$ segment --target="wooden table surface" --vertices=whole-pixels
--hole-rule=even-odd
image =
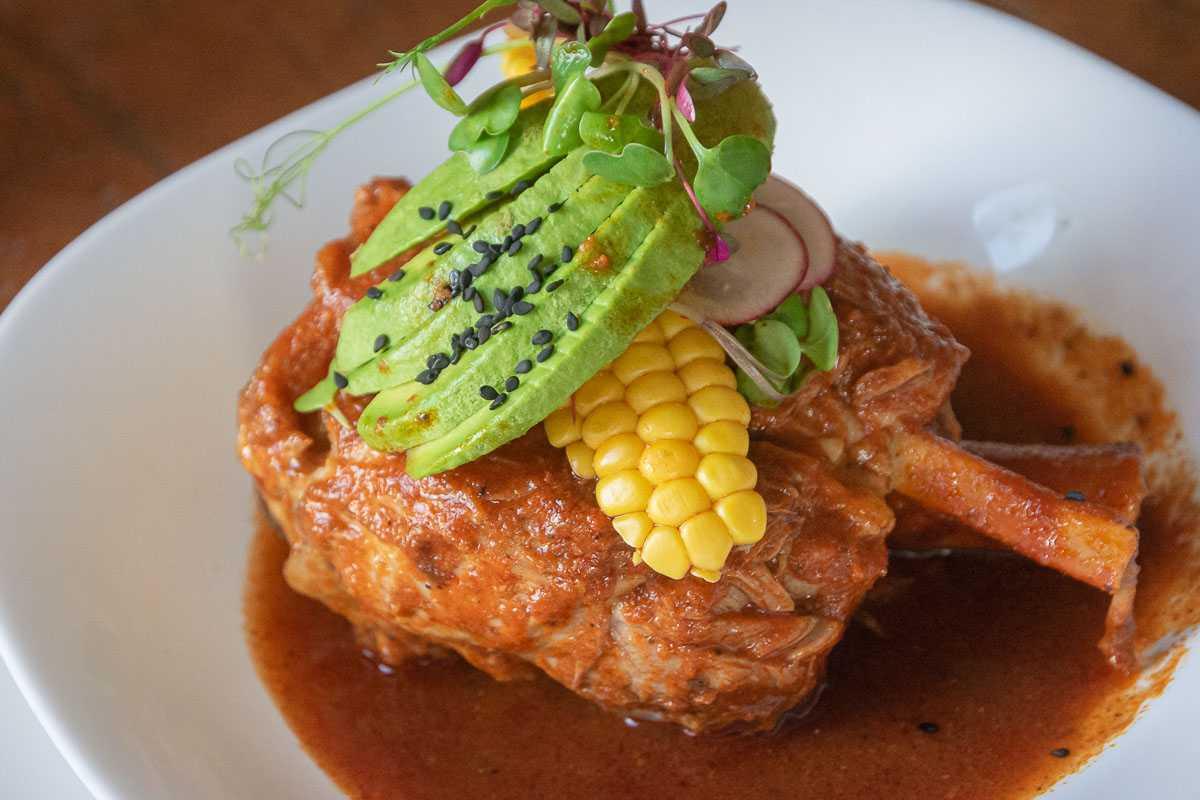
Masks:
[[[45,262],[83,230],[125,200],[206,153],[367,74],[388,48],[401,48],[447,25],[477,0],[290,0],[281,4],[249,0],[99,0],[77,3],[0,0],[0,310]],[[990,0],[991,4],[1073,40],[1141,76],[1188,103],[1200,107],[1200,0]],[[751,5],[766,0],[733,0]]]

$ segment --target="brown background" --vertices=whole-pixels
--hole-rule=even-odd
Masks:
[[[210,151],[294,109],[366,75],[388,48],[400,48],[442,27],[475,4],[476,0],[417,2],[401,0],[286,0],[280,3],[235,0],[0,0],[0,310],[43,263],[93,222],[136,193]],[[990,0],[990,4],[1061,34],[1141,76],[1192,105],[1200,108],[1200,0]]]

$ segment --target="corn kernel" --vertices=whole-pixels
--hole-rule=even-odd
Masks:
[[[643,375],[633,381],[626,387],[625,401],[638,415],[661,402],[683,402],[687,400],[688,393],[682,381],[671,371],[655,371]]]
[[[643,413],[638,421],[636,431],[643,441],[651,443],[664,439],[692,440],[699,428],[694,413],[689,406],[683,403],[662,403]]]
[[[652,569],[670,578],[678,580],[685,576],[690,565],[685,547],[677,530],[670,527],[655,527],[646,538],[641,550],[642,558]]]
[[[724,497],[715,503],[714,510],[725,524],[735,544],[739,545],[752,544],[761,540],[765,532],[767,518],[765,502],[759,493],[752,491],[741,491]]]
[[[736,492],[753,489],[757,481],[757,471],[753,462],[742,456],[720,453],[712,453],[703,458],[696,472],[696,478],[714,501]]]
[[[745,426],[729,420],[722,420],[708,423],[700,429],[694,439],[694,445],[702,454],[717,453],[725,453],[743,456],[747,455],[749,446],[749,435]]]
[[[606,440],[596,448],[592,464],[596,474],[602,478],[620,471],[638,469],[640,459],[646,446],[635,433],[624,433]]]
[[[578,477],[585,479],[594,478],[596,473],[593,468],[593,460],[594,454],[592,448],[579,440],[567,445],[565,452],[572,470]]]
[[[675,526],[711,507],[711,501],[704,487],[695,478],[687,477],[669,481],[654,488],[645,507],[646,512],[657,525]]]
[[[638,467],[642,475],[656,485],[675,479],[694,476],[702,456],[691,443],[679,440],[661,440],[645,447],[640,456]]]
[[[700,424],[704,425],[715,421],[726,420],[734,421],[744,426],[750,422],[750,408],[744,397],[734,389],[721,386],[711,386],[702,389],[689,397],[688,403],[695,413]]]
[[[706,358],[700,358],[692,361],[678,370],[678,375],[689,394],[693,393],[708,386],[725,386],[729,388],[736,388],[736,378],[734,372],[722,361]]]
[[[653,527],[652,521],[645,512],[634,512],[616,517],[612,521],[613,526],[624,542],[634,548],[640,548]]]
[[[679,530],[692,565],[697,568],[719,572],[734,544],[727,527],[718,515],[712,511],[706,511],[695,516],[680,525]]]
[[[658,317],[657,322],[668,340],[672,339],[681,331],[687,328],[695,326],[695,322],[692,320],[671,310],[666,310]]]
[[[686,328],[669,340],[668,348],[674,361],[674,366],[682,367],[700,358],[718,360],[723,360],[725,352],[711,335],[701,328],[697,327]]]
[[[689,573],[698,578],[700,578],[710,583],[715,583],[719,581],[721,574],[719,571],[707,570],[696,568],[692,568]]]
[[[641,331],[637,335],[633,340],[634,343],[649,343],[660,344],[665,342],[666,338],[656,320]]]
[[[621,400],[624,395],[624,385],[610,372],[605,371],[597,374],[581,386],[574,395],[574,408],[580,419],[587,417],[595,408],[605,403]]]
[[[660,370],[674,371],[675,363],[669,350],[661,344],[639,343],[632,345],[612,363],[611,370],[623,385],[627,385],[644,374]]]
[[[544,427],[549,443],[556,448],[562,448],[581,439],[580,420],[569,406],[551,413],[544,422]]]
[[[600,479],[596,486],[596,500],[602,511],[609,517],[613,517],[644,510],[653,490],[652,485],[636,470],[625,470]]]
[[[611,402],[602,405],[593,410],[584,420],[581,427],[581,434],[584,442],[590,447],[594,449],[607,440],[618,435],[635,431],[638,424],[638,417],[628,405],[623,402]]]

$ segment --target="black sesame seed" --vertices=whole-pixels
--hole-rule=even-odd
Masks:
[[[501,243],[491,243],[490,246],[489,252],[493,257],[497,257],[502,254],[505,248]]]
[[[477,278],[483,275],[487,271],[488,264],[482,262],[478,262],[468,266],[467,270],[475,277]]]
[[[495,398],[493,399],[489,406],[490,410],[494,410],[500,407],[507,399],[507,394],[500,394]]]
[[[491,328],[492,335],[495,335],[508,330],[513,327],[513,323],[508,321],[502,321]]]
[[[1130,360],[1125,360],[1120,363],[1121,372],[1126,376],[1130,376],[1134,374],[1135,370],[1135,364]]]
[[[495,245],[494,244],[490,250],[482,256],[481,261],[484,265],[485,269],[497,260],[498,254],[495,249]]]
[[[525,293],[523,287],[517,287],[513,288],[510,293],[509,297],[512,302],[518,301],[523,298]]]
[[[477,240],[472,243],[473,250],[481,254],[487,254],[490,250],[490,244],[482,240]]]
[[[469,237],[473,234],[477,227],[477,225],[473,224],[466,230],[459,234],[465,238]]]
[[[448,274],[449,282],[452,288],[460,285],[461,277],[462,274],[460,270],[456,269],[451,269]]]
[[[434,368],[440,372],[450,365],[451,361],[450,357],[443,353],[438,353],[435,359]]]
[[[543,255],[539,253],[533,256],[527,264],[527,269],[536,274],[543,260]]]
[[[385,334],[380,334],[375,338],[373,345],[373,351],[377,353],[387,347],[389,343],[389,337]]]
[[[1076,490],[1069,491],[1064,495],[1065,499],[1076,502],[1082,502],[1086,501],[1086,496],[1081,492]]]
[[[485,198],[486,200],[493,201],[498,199],[504,196],[503,191],[493,190],[486,193]]]
[[[524,300],[516,301],[512,306],[511,312],[519,316],[523,316],[533,311],[534,305]]]
[[[563,280],[557,280],[547,285],[546,290],[547,292],[552,293],[556,291],[563,284]]]
[[[471,301],[473,304],[474,310],[478,313],[482,313],[485,307],[485,303],[483,297],[477,293],[472,295]]]
[[[497,288],[493,290],[492,301],[493,306],[498,310],[504,310],[508,302],[508,297],[502,288]]]
[[[415,380],[424,385],[428,385],[434,382],[437,376],[432,370],[425,370],[416,376]]]
[[[477,291],[473,285],[467,285],[463,291],[462,296],[465,301],[471,302],[477,294]],[[464,273],[464,277],[473,275],[469,271]]]
[[[440,204],[437,211],[438,219],[443,221],[448,218],[452,209],[452,205],[448,200],[444,200]]]
[[[554,273],[559,268],[559,264],[555,263],[551,263],[542,270],[541,269],[541,273],[543,277],[548,277]]]
[[[480,345],[484,344],[491,336],[491,332],[489,328],[483,327],[485,328],[478,329],[477,336],[478,341]]]
[[[441,242],[434,246],[433,250],[436,255],[443,255],[451,249],[453,245],[448,242]]]
[[[579,326],[579,318],[572,312],[568,312],[566,315],[565,322],[568,330],[573,331],[577,330]]]
[[[542,217],[536,217],[525,224],[525,235],[531,235],[536,233],[542,223]]]
[[[496,317],[491,314],[485,314],[479,318],[475,325],[476,329],[485,328],[490,328],[496,321]]]
[[[446,230],[453,235],[462,236],[464,235],[462,227],[458,221],[450,220],[446,225]]]
[[[555,202],[548,206],[547,213],[554,213],[561,209],[564,204],[561,200],[560,202]]]
[[[526,226],[519,223],[512,228],[511,235],[514,240],[519,239],[526,235]]]
[[[377,287],[373,286],[368,289],[366,293],[367,297],[373,299],[377,299],[382,298],[383,294],[382,290]]]
[[[514,240],[511,244],[507,249],[507,254],[510,256],[515,256],[519,252],[522,247],[522,242],[519,240]]]
[[[941,729],[938,724],[931,722],[922,722],[917,725],[917,727],[922,733],[932,734],[936,733]]]
[[[507,250],[514,240],[514,237],[510,234],[505,236],[500,245],[501,250]]]
[[[561,259],[562,263],[569,263],[573,259],[574,251],[570,246],[564,245],[561,252]]]
[[[523,180],[519,180],[513,187],[510,193],[515,196],[528,189],[531,185],[529,181]]]
[[[493,400],[500,394],[492,385],[484,385],[479,388],[479,395],[485,400]]]
[[[341,373],[335,371],[333,374],[333,379],[335,387],[339,389],[345,389],[348,385],[348,378]]]
[[[453,352],[449,360],[450,365],[456,364],[460,361],[462,353],[461,348]]]
[[[1049,752],[1053,757],[1060,758],[1065,758],[1070,755],[1070,750],[1064,747],[1060,747],[1054,749]]]
[[[437,354],[432,354],[427,357],[426,363],[426,367],[432,369],[437,360]]]
[[[553,339],[553,335],[549,330],[543,329],[536,332],[531,339],[531,343],[534,345],[543,345],[548,343]]]
[[[536,294],[542,289],[542,282],[540,278],[535,277],[525,288],[525,292],[528,294]]]
[[[554,353],[554,345],[548,345],[537,354],[536,359],[538,363],[542,363],[549,359]]]
[[[418,213],[421,218],[425,220],[432,220],[435,216],[435,210],[432,208],[427,206],[423,206],[418,209]]]
[[[401,280],[405,277],[406,273],[404,269],[398,269],[388,277],[389,282],[397,282]]]
[[[514,370],[518,374],[524,374],[531,371],[533,364],[529,359],[523,359],[516,364]]]
[[[505,382],[504,387],[507,392],[515,391],[519,387],[520,381],[516,376],[509,376]]]
[[[463,346],[469,350],[475,350],[478,346],[479,342],[474,333],[468,335],[464,335],[463,340]]]

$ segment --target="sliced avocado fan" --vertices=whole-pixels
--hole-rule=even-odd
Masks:
[[[582,234],[560,241],[572,250],[572,259],[561,263],[543,260],[545,277],[532,282],[523,296],[533,308],[525,315],[507,314],[497,323],[497,313],[484,314],[484,329],[498,325],[499,331],[474,350],[464,353],[460,362],[429,386],[413,381],[379,393],[360,416],[359,433],[374,448],[390,450],[406,449],[436,438],[454,428],[488,399],[479,394],[487,386],[513,400],[520,388],[506,389],[506,383],[517,387],[538,367],[537,355],[552,343],[534,344],[540,331],[555,337],[564,330],[568,313],[578,319],[593,300],[619,277],[637,248],[676,203],[674,187],[636,188],[632,191],[601,178],[593,178],[589,185],[596,187],[596,193],[622,189],[623,202],[595,228],[584,228]],[[595,210],[612,209],[611,204],[589,203]],[[585,192],[581,191],[574,203],[584,206]],[[559,260],[561,245],[550,258]],[[545,287],[557,283],[556,290],[550,293]]]
[[[405,451],[407,473],[420,478],[465,464],[524,434],[562,404],[589,378],[623,352],[637,334],[670,304],[704,261],[704,229],[690,199],[678,181],[634,187],[592,174],[585,166],[586,144],[558,157],[541,149],[547,103],[521,112],[512,149],[497,169],[479,176],[458,153],[406,194],[352,258],[352,274],[364,273],[447,229],[450,235],[428,246],[346,311],[329,376],[295,402],[302,413],[328,406],[338,390],[357,395],[376,394],[358,419],[357,431],[368,445],[382,451]],[[769,146],[775,131],[769,103],[755,83],[745,80],[715,98],[697,102],[694,134],[712,144],[737,133],[757,137]],[[677,132],[675,152],[686,175],[694,175],[697,163]],[[628,113],[643,116],[655,99],[638,88]],[[606,80],[600,84],[605,98],[614,96],[618,83]]]

